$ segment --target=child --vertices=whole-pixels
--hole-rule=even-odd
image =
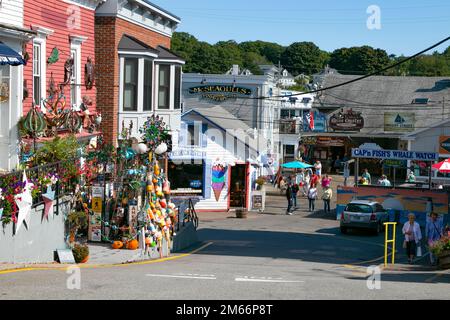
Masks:
[[[317,198],[317,189],[315,185],[312,185],[308,192],[309,208],[309,212],[314,212],[315,208],[315,201]]]

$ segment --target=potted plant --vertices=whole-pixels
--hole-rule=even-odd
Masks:
[[[73,255],[76,263],[85,263],[88,261],[89,257],[89,247],[85,244],[80,244],[76,243],[72,249]]]
[[[85,211],[79,211],[75,210],[70,213],[69,214],[67,220],[69,224],[70,238],[69,242],[74,244],[76,234],[80,228],[81,229],[86,228],[88,225],[88,217]]]
[[[449,269],[450,267],[450,237],[446,236],[444,236],[444,237],[437,241],[433,243],[430,247],[431,252],[438,258],[439,262],[439,267],[443,269]]]
[[[257,190],[261,190],[262,191],[266,182],[266,181],[265,177],[261,176],[256,180],[257,188]]]

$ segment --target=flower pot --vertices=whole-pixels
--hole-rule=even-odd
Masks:
[[[439,261],[439,267],[442,269],[450,269],[450,250],[445,250],[441,252],[438,257]]]
[[[240,219],[243,219],[247,218],[247,210],[244,208],[240,208],[236,209],[236,217]]]

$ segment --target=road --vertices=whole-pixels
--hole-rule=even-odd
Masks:
[[[203,244],[201,250],[171,260],[147,264],[129,265],[117,267],[89,268],[80,270],[80,289],[68,290],[67,282],[72,275],[60,270],[40,270],[0,274],[0,299],[7,299],[170,299],[218,300],[231,299],[444,299],[450,299],[450,274],[445,271],[434,271],[422,266],[407,267],[400,245],[396,269],[381,271],[381,290],[369,290],[367,284],[367,267],[383,263],[383,247],[384,235],[372,236],[361,232],[344,235],[339,234],[338,223],[333,216],[320,213],[310,213],[299,209],[293,217],[282,214],[285,209],[285,198],[270,195],[267,200],[268,206],[263,214],[252,213],[248,219],[238,219],[222,214],[200,214],[199,236]],[[300,208],[305,208],[306,200],[300,200]]]

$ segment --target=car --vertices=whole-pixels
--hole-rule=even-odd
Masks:
[[[370,230],[377,235],[384,230],[384,223],[389,221],[389,215],[382,205],[374,201],[354,200],[347,204],[341,215],[340,222],[340,229],[341,233],[346,234],[349,229],[365,229]]]

